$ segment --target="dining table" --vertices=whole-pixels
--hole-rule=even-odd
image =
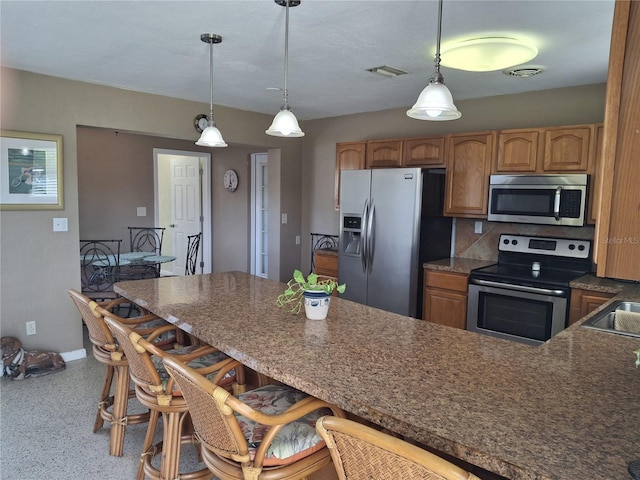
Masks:
[[[327,320],[307,320],[303,313],[296,315],[278,307],[274,300],[287,286],[282,283],[238,271],[202,275],[166,277],[115,283],[115,292],[220,350],[258,372],[343,408],[352,414],[474,469],[480,478],[504,478],[520,480],[581,479],[628,479],[627,464],[640,457],[640,371],[633,366],[638,339],[596,332],[574,324],[541,346],[535,347],[387,312],[333,296]],[[630,299],[640,300],[640,287],[622,292]]]

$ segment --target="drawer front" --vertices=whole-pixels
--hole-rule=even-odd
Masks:
[[[338,271],[338,256],[334,254],[324,254],[321,252],[316,252],[314,259],[314,271],[319,275],[329,276],[334,278],[337,277]]]
[[[448,272],[435,271],[431,270],[425,270],[424,277],[424,282],[425,286],[433,287],[467,293],[468,285],[468,274],[463,274]]]

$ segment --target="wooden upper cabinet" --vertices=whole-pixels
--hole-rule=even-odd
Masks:
[[[495,132],[473,134],[451,135],[447,139],[445,209],[445,215],[478,218],[486,217],[488,208],[488,189],[489,177],[494,156]]]
[[[640,189],[638,185],[640,178],[640,168],[638,160],[640,137],[637,130],[640,123],[640,2],[615,1],[605,104],[603,149],[598,174],[601,185],[600,210],[596,225],[596,237],[594,241],[598,276],[638,281],[640,277]]]
[[[354,142],[336,143],[336,163],[334,189],[334,209],[339,210],[340,204],[339,200],[340,190],[340,174],[342,170],[365,169],[366,142]]]
[[[542,153],[542,149],[540,143],[542,136],[541,129],[525,130],[506,130],[499,132],[498,139],[498,150],[495,168],[492,170],[496,173],[536,173],[537,165],[541,163]]]
[[[402,166],[409,167],[445,167],[445,136],[439,136],[437,137],[432,137],[409,139],[403,141],[403,153]]]
[[[366,168],[381,168],[400,167],[402,164],[402,140],[381,140],[379,141],[371,141],[367,142],[366,159]]]
[[[544,130],[544,158],[543,169],[545,173],[560,172],[567,172],[584,173],[589,172],[591,165],[590,161],[591,157],[590,152],[591,140],[593,133],[593,126],[589,125],[570,128],[561,127],[555,128],[548,128]]]

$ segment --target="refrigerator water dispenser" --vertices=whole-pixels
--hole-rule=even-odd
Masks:
[[[343,230],[342,235],[343,235],[341,244],[343,248],[344,253],[352,255],[359,256],[361,252],[361,216],[345,216],[343,220]]]

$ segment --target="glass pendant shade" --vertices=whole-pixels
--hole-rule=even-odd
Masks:
[[[412,118],[423,120],[440,121],[453,120],[461,117],[461,112],[457,110],[456,106],[454,105],[452,95],[444,83],[436,82],[428,84],[422,91],[413,107],[407,111],[407,115]]]
[[[226,147],[228,146],[225,142],[218,128],[213,125],[210,125],[203,131],[200,137],[196,143],[196,145],[200,146],[211,147]]]
[[[443,0],[439,0],[438,15],[437,40],[435,59],[435,72],[429,80],[429,84],[423,89],[413,107],[406,112],[407,116],[420,120],[441,121],[454,120],[461,117],[461,112],[454,106],[452,95],[444,83],[443,77],[440,71],[441,56],[440,51],[441,38],[442,6]]]
[[[281,109],[274,119],[269,129],[265,131],[266,134],[274,136],[285,137],[300,137],[304,136],[304,132],[302,131],[294,114],[289,109]]]

